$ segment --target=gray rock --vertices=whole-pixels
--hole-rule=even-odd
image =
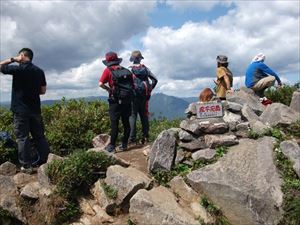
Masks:
[[[150,172],[154,172],[156,170],[160,169],[170,171],[175,159],[176,143],[176,137],[173,135],[168,130],[164,130],[166,131],[161,132],[153,144],[152,148],[149,155],[148,165],[148,169]]]
[[[283,153],[289,160],[293,162],[293,168],[296,173],[300,179],[300,149],[298,145],[295,141],[283,141],[282,143],[281,141],[280,147]]]
[[[242,121],[241,119],[241,115],[239,114],[237,114],[227,111],[224,112],[223,120],[227,123],[236,123],[236,124],[241,122]]]
[[[197,111],[196,107],[197,103],[195,101],[194,103],[190,103],[188,107],[185,111],[185,114],[187,114],[187,116],[190,116],[198,114],[197,113]]]
[[[20,194],[23,198],[33,199],[35,200],[39,198],[39,190],[41,187],[39,183],[37,182],[31,182],[33,183],[28,183],[22,190]]]
[[[18,188],[22,188],[23,187],[27,184],[29,183],[37,180],[36,176],[24,173],[17,173],[17,174],[13,176],[14,183],[15,183]]]
[[[118,194],[116,199],[115,200],[116,204],[119,205],[124,205],[128,204],[130,199],[139,189],[148,188],[152,180],[143,173],[140,171],[132,167],[125,168],[118,165],[114,165],[109,167],[106,174],[105,183],[113,187],[118,190]]]
[[[203,149],[193,153],[192,156],[193,160],[201,160],[199,159],[208,160],[213,159],[216,153],[216,150],[214,149],[206,148],[208,149]]]
[[[50,178],[48,176],[46,172],[48,167],[48,166],[47,162],[46,164],[41,165],[38,170],[38,181],[41,185],[42,186],[48,188],[50,188],[51,184]]]
[[[226,98],[228,102],[233,102],[238,104],[243,105],[247,104],[257,115],[259,115],[264,111],[264,107],[259,100],[259,97],[255,95],[253,91],[252,90],[245,87],[242,87],[240,90],[235,92],[234,95],[230,96]]]
[[[175,176],[169,183],[170,187],[175,194],[181,196],[179,197],[187,202],[198,201],[199,199],[199,194],[186,184],[184,180],[181,176]]]
[[[195,138],[190,133],[184,130],[180,130],[178,134],[179,136],[179,140],[183,141],[184,142],[188,142],[193,140]]]
[[[300,93],[299,91],[295,91],[293,94],[292,99],[290,104],[290,108],[291,108],[297,112],[299,112],[300,114]]]
[[[106,134],[100,134],[93,138],[92,143],[94,148],[100,148],[104,149],[106,145],[107,146],[110,142],[110,135]]]
[[[254,132],[260,135],[263,135],[269,127],[260,121],[251,121],[250,123],[250,127],[253,131]]]
[[[188,142],[179,142],[178,146],[188,151],[192,151],[192,152],[196,150],[206,148],[207,146],[203,138],[204,137],[199,137],[199,138],[192,140],[194,141]]]
[[[186,131],[188,131],[196,135],[200,135],[199,122],[199,120],[198,119],[194,120],[190,120],[186,119],[182,121],[181,120],[180,127],[180,128]]]
[[[47,162],[48,164],[55,160],[63,160],[64,158],[60,156],[50,153],[48,156]]]
[[[7,162],[4,163],[0,165],[0,175],[4,175],[8,176],[15,175],[16,173],[16,165],[12,163],[7,161]]]
[[[227,109],[232,112],[236,113],[241,112],[242,106],[243,105],[233,102],[228,102]]]
[[[250,128],[250,123],[248,122],[243,122],[245,123],[241,123],[236,126],[237,131],[235,133],[236,136],[239,137],[245,138],[249,136]]]
[[[257,140],[247,139],[242,139],[238,146],[231,147],[227,154],[214,164],[212,164],[188,174],[187,179],[194,190],[203,193],[217,205],[220,207],[224,214],[232,224],[255,225],[274,224],[278,224],[282,216],[283,211],[281,207],[283,199],[283,194],[281,190],[282,181],[273,160],[273,156],[274,139],[269,137],[265,137]]]
[[[175,164],[181,163],[185,158],[185,153],[182,149],[178,149],[176,153]]]
[[[130,215],[130,219],[135,223],[141,225],[157,224],[164,225],[176,224],[177,225],[199,225],[199,222],[193,218],[190,214],[183,210],[176,201],[174,194],[170,192],[167,188],[160,186],[149,191],[143,190],[138,191],[133,197],[130,201],[130,207],[129,211]]]
[[[269,105],[268,105],[265,110],[260,117],[260,120],[264,123],[271,126],[282,125],[290,125],[291,123],[296,121],[300,119],[300,113],[295,111],[291,108],[283,104],[279,103],[274,103]]]
[[[200,122],[199,125],[200,132],[206,134],[222,134],[227,132],[229,127],[228,128],[228,124],[223,122],[221,123],[212,123],[208,121],[204,121],[206,122]]]
[[[214,148],[220,146],[230,146],[238,144],[240,142],[236,139],[238,138],[234,135],[205,135],[204,139],[207,146],[207,147],[212,148]]]
[[[108,213],[114,213],[115,209],[116,209],[117,205],[114,199],[109,198],[105,193],[105,192],[103,189],[103,184],[106,183],[102,180],[98,180],[93,186],[91,189],[91,192],[95,199],[97,201],[101,208],[102,208]]]
[[[251,108],[246,104],[245,104],[242,109],[242,114],[245,119],[250,122],[252,121],[256,121],[260,119],[259,118]]]
[[[11,177],[7,176],[0,175],[0,207],[7,211],[17,219],[25,224],[27,224],[26,219],[22,214],[21,208],[18,205],[18,190]]]

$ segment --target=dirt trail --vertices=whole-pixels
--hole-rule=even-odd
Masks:
[[[148,174],[147,165],[147,156],[144,155],[143,151],[147,151],[150,149],[150,145],[144,145],[146,146],[141,145],[137,145],[139,146],[130,147],[127,151],[114,153],[117,155],[117,156],[126,161],[131,164],[129,165],[139,170],[146,174]]]

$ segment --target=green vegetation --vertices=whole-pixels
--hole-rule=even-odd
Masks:
[[[105,183],[102,183],[101,185],[103,189],[106,196],[111,199],[116,199],[118,195],[118,190],[116,189],[112,186]]]
[[[80,151],[72,153],[68,158],[61,160],[56,160],[50,163],[47,170],[47,173],[51,181],[56,185],[56,189],[54,199],[62,199],[58,202],[53,202],[52,204],[57,207],[62,208],[54,217],[55,219],[55,224],[60,224],[78,217],[80,214],[79,207],[77,201],[78,197],[88,193],[89,187],[99,179],[109,166],[115,163],[112,158],[103,153]]]
[[[4,143],[0,142],[0,164],[5,163],[3,162],[9,161],[13,163],[17,163],[18,159],[18,155],[17,150],[16,148],[10,148],[4,147]]]
[[[285,85],[278,89],[272,88],[270,88],[265,91],[265,95],[266,97],[274,102],[276,102],[284,104],[289,106],[292,98],[293,92],[300,88],[300,83],[298,83],[292,86],[286,85]]]
[[[215,224],[218,225],[230,225],[229,221],[227,219],[223,214],[219,207],[218,207],[210,201],[209,201],[207,197],[203,196],[204,197],[201,197],[200,203],[207,211],[211,215],[215,218]]]

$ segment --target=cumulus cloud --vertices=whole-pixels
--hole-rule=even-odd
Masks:
[[[153,70],[162,79],[169,80],[173,84],[172,88],[181,90],[183,80],[190,80],[186,84],[191,90],[195,87],[192,84],[197,83],[197,78],[215,77],[216,63],[216,56],[220,54],[224,54],[228,56],[230,62],[229,66],[235,76],[242,80],[246,69],[253,56],[260,52],[264,52],[266,56],[266,63],[277,72],[285,79],[285,75],[292,75],[299,76],[299,63],[300,59],[299,52],[299,18],[299,4],[294,1],[277,1],[273,2],[249,1],[237,1],[234,8],[229,11],[227,15],[218,18],[210,23],[204,22],[187,22],[177,30],[170,27],[152,27],[148,29],[147,33],[142,39],[145,49],[144,54]],[[171,93],[172,91],[169,85],[162,84],[160,87],[162,92]],[[200,81],[207,86],[213,86],[211,79],[205,80],[205,79]],[[181,2],[175,2],[178,6]],[[239,81],[238,84],[244,84]]]

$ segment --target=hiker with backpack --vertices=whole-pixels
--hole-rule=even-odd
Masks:
[[[226,100],[226,94],[231,93],[233,93],[232,85],[233,83],[233,76],[231,71],[229,70],[228,65],[229,64],[227,56],[223,55],[218,55],[216,59],[217,61],[217,73],[216,71],[217,77],[217,81],[214,81],[216,85],[216,94],[218,98],[222,100]]]
[[[114,52],[108,52],[105,56],[105,60],[102,61],[106,67],[103,72],[100,78],[99,82],[99,86],[107,91],[109,95],[108,101],[109,103],[109,113],[111,125],[111,130],[110,134],[111,138],[110,143],[106,148],[107,152],[111,152],[115,151],[117,136],[118,138],[118,128],[120,117],[122,122],[124,130],[122,142],[119,148],[120,151],[123,151],[127,149],[128,141],[130,133],[130,128],[129,119],[131,112],[131,107],[134,89],[132,73],[127,69],[119,65],[121,64],[122,58],[118,58],[117,54]],[[108,82],[108,86],[106,85]]]
[[[141,121],[142,127],[142,144],[148,143],[149,135],[149,118],[148,103],[151,96],[151,92],[155,87],[157,83],[157,79],[149,69],[145,65],[141,64],[141,60],[144,59],[140,51],[137,50],[132,52],[130,60],[134,64],[130,66],[131,72],[133,73],[133,77],[135,89],[135,94],[133,99],[132,112],[130,119],[130,126],[131,130],[130,135],[130,144],[137,144],[136,135],[136,127],[137,115],[139,115]]]
[[[274,86],[276,80],[280,88],[282,85],[281,81],[278,75],[271,69],[265,64],[264,65],[265,55],[262,53],[258,53],[252,60],[246,71],[246,75],[245,84],[247,88],[251,88],[261,99],[263,104],[264,104],[264,102],[268,101],[264,96],[264,91],[269,87]]]
[[[0,62],[0,73],[13,75],[12,87],[11,110],[13,113],[14,131],[16,138],[18,149],[18,158],[21,165],[21,171],[27,173],[32,173],[32,166],[38,166],[47,162],[49,151],[49,146],[44,133],[44,128],[43,119],[41,113],[41,108],[40,95],[45,95],[47,86],[44,71],[32,63],[33,55],[33,51],[28,48],[22,48],[16,57],[9,58]],[[38,152],[39,158],[34,162],[32,158],[32,152],[30,134],[32,137],[33,143],[34,143]],[[18,65],[9,65],[13,63],[18,63]]]

